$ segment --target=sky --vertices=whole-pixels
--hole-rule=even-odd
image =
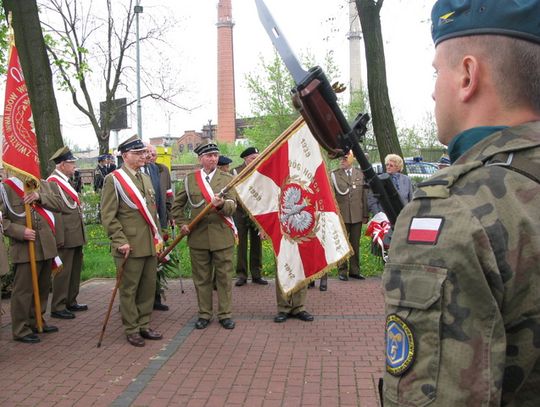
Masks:
[[[178,72],[176,82],[186,90],[173,101],[192,110],[188,112],[146,99],[142,101],[143,139],[167,135],[180,136],[187,130],[200,130],[210,119],[214,125],[217,121],[217,0],[139,0],[145,11],[140,16],[141,26],[149,23],[150,19],[165,13],[175,18],[177,23],[162,40],[168,44],[167,51],[168,58]],[[433,108],[431,97],[433,82],[433,69],[431,65],[433,46],[431,41],[429,16],[433,0],[385,0],[381,14],[390,100],[399,126],[418,126]],[[340,68],[339,82],[349,84],[349,58],[347,34],[349,25],[347,0],[264,0],[296,55],[313,54],[320,65],[326,52],[332,51],[334,61]],[[273,54],[273,47],[258,18],[254,0],[232,0],[233,30],[237,117],[250,116],[249,94],[245,85],[245,76],[261,70],[260,57],[270,60]],[[72,104],[70,96],[57,90],[56,94],[64,136],[71,145],[75,144],[84,148],[98,145],[88,121]],[[153,70],[159,57],[154,46],[141,43],[141,66]],[[129,121],[132,128],[119,132],[119,142],[135,133],[137,129],[136,108],[132,107]],[[116,97],[132,97],[121,92]],[[365,62],[361,61],[365,78]],[[97,88],[95,94],[104,94]]]

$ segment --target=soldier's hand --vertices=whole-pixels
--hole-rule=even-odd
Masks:
[[[217,195],[215,195],[212,199],[211,201],[212,205],[218,209],[220,209],[223,207],[224,203],[224,199],[221,197]]]
[[[129,244],[126,243],[119,247],[117,248],[118,252],[124,255],[124,258],[127,258],[129,254],[131,249]]]
[[[30,193],[25,194],[23,200],[25,204],[30,204],[34,202],[39,200],[39,196],[38,192],[35,191]]]
[[[190,232],[190,230],[188,225],[183,225],[180,229],[181,234],[184,236],[189,234]]]
[[[27,228],[25,228],[24,233],[24,240],[33,241],[35,241],[36,237],[36,233],[35,230]]]

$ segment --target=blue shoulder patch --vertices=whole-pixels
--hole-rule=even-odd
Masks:
[[[385,340],[386,344],[386,368],[387,372],[394,376],[401,376],[412,366],[415,356],[415,342],[413,332],[410,326],[396,314],[387,315]]]

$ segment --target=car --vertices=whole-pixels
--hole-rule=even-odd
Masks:
[[[420,180],[426,179],[430,177],[438,171],[439,167],[435,164],[421,161],[406,161],[405,163],[407,171],[408,176],[414,179],[422,179]]]

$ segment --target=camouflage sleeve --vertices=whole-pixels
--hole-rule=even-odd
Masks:
[[[538,201],[515,200],[531,187],[531,182],[504,179],[506,174],[492,174],[503,169],[495,169],[488,175],[479,171],[476,179],[470,179],[448,196],[418,196],[404,209],[397,222],[387,263],[383,274],[386,314],[386,371],[384,381],[384,406],[411,406],[432,404],[439,406],[498,406],[523,384],[540,356],[540,335],[538,293],[538,266],[533,264],[532,257],[538,260],[540,243]],[[486,184],[485,176],[489,176],[492,185],[497,178],[505,189],[480,187]]]

